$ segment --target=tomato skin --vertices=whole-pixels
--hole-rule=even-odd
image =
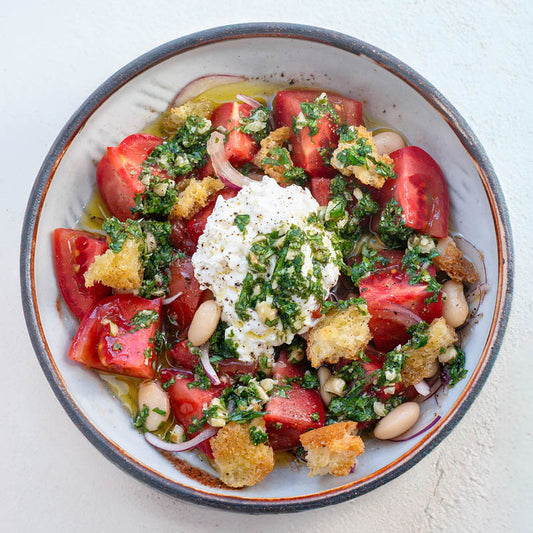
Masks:
[[[76,230],[56,228],[53,235],[55,269],[59,287],[62,295],[67,305],[77,318],[81,320],[94,306],[98,301],[110,295],[112,291],[110,288],[98,283],[91,287],[85,287],[85,280],[83,275],[94,260],[95,256],[105,253],[108,247],[105,240],[97,238],[89,233]]]
[[[328,204],[330,195],[330,179],[321,177],[312,177],[310,181],[310,189],[313,196],[321,206],[325,206]]]
[[[79,362],[91,368],[139,378],[153,378],[155,374],[152,363],[155,357],[145,358],[145,351],[150,348],[154,354],[153,338],[160,326],[162,305],[161,299],[149,300],[136,296],[123,294],[111,296],[99,302],[93,310],[84,317],[72,342],[68,355],[73,361]],[[130,322],[137,312],[145,310],[156,311],[159,316],[159,320],[145,328],[140,328],[136,332]],[[112,336],[110,323],[102,323],[106,319],[113,322],[118,328],[118,332]]]
[[[334,177],[336,171],[330,166],[326,165],[320,153],[320,149],[330,149],[335,147],[338,142],[337,125],[328,117],[324,117],[318,121],[318,133],[311,138],[308,127],[301,129],[296,136],[292,130],[293,120],[301,111],[300,103],[305,102],[312,102],[320,95],[322,91],[296,90],[284,90],[277,93],[274,104],[275,119],[277,126],[287,126],[291,128],[291,136],[289,140],[293,148],[291,154],[294,164],[302,168],[313,177]],[[362,103],[333,93],[327,92],[328,99],[335,106],[341,122],[356,126],[362,124]]]
[[[389,304],[395,304],[400,305],[415,313],[423,320],[430,324],[435,318],[442,316],[442,297],[440,293],[437,301],[428,304],[424,301],[433,294],[427,291],[427,283],[410,284],[408,275],[401,265],[402,252],[394,251],[384,251],[379,253],[390,259],[389,265],[379,268],[372,274],[358,282],[361,295],[367,302],[369,312],[372,316],[369,325],[376,348],[382,351],[389,351],[393,349],[399,344],[404,344],[409,338],[406,327],[400,322],[387,319],[379,312]],[[427,269],[431,276],[436,272],[432,265]]]
[[[135,195],[144,191],[145,187],[138,179],[142,168],[142,164],[155,147],[164,140],[155,136],[144,134],[135,134],[127,137],[116,147],[108,147],[106,153],[97,166],[97,182],[101,195],[112,214],[122,221],[133,218],[130,208],[135,207]]]
[[[211,215],[214,209],[218,196],[222,196],[226,200],[234,197],[239,193],[236,189],[224,188],[201,210],[187,223],[187,233],[190,240],[194,243],[195,251],[200,235],[204,232],[208,217]]]
[[[200,285],[194,275],[194,268],[190,258],[186,257],[182,259],[178,258],[170,267],[170,273],[171,279],[169,285],[169,295],[173,295],[180,293],[182,294],[167,306],[169,314],[177,323],[181,330],[188,328],[201,301],[205,291],[200,289]]]
[[[386,181],[380,193],[380,204],[383,208],[391,198],[395,198],[403,209],[403,214],[406,225],[420,232],[429,234],[437,238],[448,237],[449,202],[449,194],[446,180],[439,166],[429,154],[419,147],[413,146],[408,146],[389,154],[394,161],[394,169],[397,175],[396,179]]]
[[[239,166],[251,162],[259,149],[258,145],[251,135],[244,133],[239,129],[241,125],[240,121],[241,117],[248,117],[253,109],[250,105],[238,102],[231,102],[220,105],[213,113],[211,119],[212,124],[214,128],[221,126],[225,128],[229,133],[225,145],[225,153],[228,160],[233,166]]]
[[[193,241],[190,237],[187,231],[187,223],[180,219],[176,219],[172,221],[172,226],[170,238],[174,246],[188,255],[192,256],[196,250],[197,246],[197,242]]]
[[[287,391],[287,397],[273,396],[264,409],[268,412],[264,417],[269,437],[269,441],[274,450],[287,450],[300,446],[299,435],[305,431],[323,426],[325,421],[324,407],[317,391],[302,388],[299,384],[293,383],[291,389]],[[286,377],[303,377],[305,368],[301,365],[293,365],[288,362],[286,352],[281,352],[279,360],[274,365],[273,374],[274,378],[279,379]],[[310,416],[318,412],[318,420],[314,421]]]

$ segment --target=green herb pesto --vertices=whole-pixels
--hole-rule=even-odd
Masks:
[[[156,311],[152,310],[141,310],[134,315],[130,322],[130,326],[133,326],[133,331],[137,331],[140,329],[148,328],[152,324],[156,323],[159,319],[159,315]]]
[[[428,268],[432,265],[432,259],[440,255],[436,246],[427,251],[422,251],[417,244],[411,249],[407,249],[405,254],[402,260],[402,264],[409,276],[409,283],[414,284],[423,282],[427,283],[427,291],[433,294],[424,301],[427,304],[437,301],[442,284],[438,283],[434,275],[429,274]]]
[[[250,438],[253,445],[258,445],[263,443],[268,442],[268,434],[259,427],[257,426],[251,426],[249,429]]]
[[[366,243],[362,245],[361,254],[361,258],[360,262],[356,263],[352,266],[351,278],[355,286],[357,287],[360,281],[375,271],[379,265],[386,266],[390,263],[390,260],[380,255],[377,250],[370,248]]]
[[[133,425],[135,428],[145,432],[147,431],[146,426],[146,421],[149,415],[149,409],[147,405],[143,404],[143,406],[141,410],[137,412],[135,416],[133,421]]]
[[[260,106],[251,111],[248,117],[240,116],[240,131],[253,137],[255,141],[259,143],[263,139],[269,135],[270,131],[270,109],[266,106]]]
[[[339,116],[334,106],[328,99],[326,93],[322,93],[312,102],[304,102],[300,103],[301,111],[298,116],[293,117],[293,132],[297,135],[303,128],[308,127],[310,135],[313,138],[319,131],[318,122],[323,118],[327,116],[337,125],[340,121]]]
[[[250,215],[246,214],[240,214],[242,215],[237,215],[234,220],[234,223],[239,229],[242,233],[245,233],[246,229],[246,225],[248,224],[250,219]]]
[[[174,179],[187,174],[206,163],[206,147],[211,131],[211,121],[195,115],[190,115],[174,137],[156,146],[143,163],[139,179],[146,187],[145,191],[135,195],[135,207],[131,209],[134,214],[157,216],[165,217],[169,215],[176,201],[178,194],[175,187]]]
[[[356,298],[351,298],[347,300],[331,301],[326,301],[322,303],[321,310],[322,314],[326,314],[332,310],[344,310],[348,308],[353,305],[358,306],[359,311],[362,315],[366,315],[368,313],[366,300],[360,296]]]
[[[465,367],[466,357],[464,351],[460,347],[456,346],[455,347],[457,354],[454,359],[445,364],[444,368],[445,376],[449,378],[449,386],[453,387],[466,376],[468,372]]]
[[[278,147],[274,147],[269,151],[270,157],[262,159],[261,163],[264,165],[270,165],[276,167],[283,167],[284,171],[283,176],[285,180],[303,186],[307,183],[307,176],[305,172],[302,168],[294,166],[291,159],[288,151],[286,148]]]
[[[378,228],[379,235],[386,246],[392,249],[400,249],[405,248],[405,243],[413,232],[413,229],[407,227],[403,218],[403,210],[396,199],[392,198],[386,205],[380,217]]]

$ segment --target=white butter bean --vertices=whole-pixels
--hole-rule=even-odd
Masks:
[[[444,283],[442,287],[443,297],[443,316],[450,327],[456,328],[462,325],[466,321],[469,312],[468,305],[464,292],[463,285],[455,281],[451,280]]]
[[[149,411],[145,421],[145,426],[148,431],[153,431],[157,429],[161,423],[166,421],[169,417],[170,413],[170,403],[167,395],[158,383],[149,381],[145,381],[139,386],[138,395],[138,407],[141,412],[145,405]]]
[[[197,309],[189,328],[188,335],[188,339],[193,346],[199,346],[207,342],[217,327],[221,314],[221,309],[214,300],[209,300],[203,302]]]
[[[372,137],[376,145],[377,150],[379,154],[389,154],[405,146],[405,144],[401,136],[397,133],[390,131],[379,133]]]
[[[426,378],[430,378],[434,376],[439,372],[440,368],[440,366],[438,360],[436,360],[432,362],[427,371],[423,377]]]
[[[437,244],[437,248],[441,256],[445,255],[446,250],[449,245],[456,247],[455,241],[454,241],[452,237],[449,236],[444,238],[439,239]]]
[[[319,390],[321,398],[325,406],[327,406],[331,403],[332,395],[325,390],[325,385],[332,376],[331,371],[326,367],[320,367],[317,372],[318,377],[320,385],[320,389]]]
[[[414,402],[406,402],[391,410],[384,418],[379,421],[374,430],[374,436],[378,439],[383,440],[387,440],[395,438],[407,431],[415,424],[419,417],[420,413],[420,409],[418,404]]]

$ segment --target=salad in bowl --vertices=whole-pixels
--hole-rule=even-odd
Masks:
[[[465,295],[471,287],[483,291],[482,275],[464,255],[449,228],[450,205],[447,181],[437,161],[421,146],[411,146],[403,134],[366,116],[361,102],[338,93],[306,87],[267,87],[259,99],[245,79],[231,76],[200,77],[180,91],[164,113],[141,133],[135,131],[100,155],[96,171],[97,190],[76,228],[56,228],[53,235],[56,276],[63,299],[80,323],[68,351],[68,358],[97,372],[123,402],[141,436],[168,456],[193,449],[218,472],[222,484],[234,488],[256,485],[272,472],[282,453],[314,476],[347,476],[363,461],[366,440],[402,441],[420,435],[438,421],[438,415],[419,428],[420,403],[457,384],[467,374],[459,330],[477,312]]]

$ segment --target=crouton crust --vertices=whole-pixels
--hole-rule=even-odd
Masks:
[[[132,239],[127,239],[124,243],[121,250],[117,254],[109,249],[102,255],[97,256],[84,275],[86,287],[92,287],[94,283],[99,282],[109,287],[116,289],[134,289],[141,286],[143,279],[143,268],[141,260],[141,255],[140,242]]]
[[[279,165],[275,166],[262,163],[263,159],[270,157],[270,153],[273,148],[280,147],[290,138],[290,128],[287,126],[283,126],[273,131],[265,138],[261,140],[260,144],[261,148],[254,158],[253,163],[260,168],[270,177],[274,179],[279,183],[285,183],[285,180],[283,176],[285,169],[283,165]],[[290,155],[288,156],[292,163]]]
[[[206,119],[210,118],[217,105],[212,101],[207,99],[201,99],[199,100],[189,101],[180,106],[170,109],[167,115],[163,120],[162,125],[165,130],[169,132],[175,132],[184,124],[187,117],[191,115],[195,115]]]
[[[375,164],[371,161],[367,160],[368,164],[368,168],[365,166],[355,166],[355,165],[344,167],[341,162],[337,160],[337,155],[344,150],[356,144],[356,141],[339,143],[337,148],[333,153],[330,162],[332,166],[346,176],[354,176],[362,183],[379,189],[384,185],[386,178],[378,174],[375,170]],[[363,125],[356,128],[358,137],[366,139],[368,144],[372,147],[372,152],[370,155],[374,158],[376,162],[381,162],[387,165],[392,165],[393,161],[388,154],[379,154],[376,147],[372,134]]]
[[[219,430],[217,434],[210,441],[216,467],[220,474],[222,482],[231,487],[252,486],[260,481],[274,469],[274,455],[272,447],[265,443],[254,445],[251,440],[249,431],[251,426],[257,426],[266,432],[264,418],[256,418],[252,422],[244,424],[231,422]]]
[[[303,433],[299,439],[307,453],[307,464],[310,469],[309,476],[332,474],[338,476],[348,475],[355,464],[356,457],[364,453],[364,444],[361,438],[355,434],[358,425],[354,422],[339,422]]]
[[[438,269],[446,272],[451,279],[458,282],[466,281],[473,284],[478,278],[478,274],[471,262],[464,258],[462,251],[450,240],[445,249],[444,253],[434,258],[433,262]]]
[[[171,212],[170,216],[174,218],[179,218],[189,220],[210,201],[213,194],[224,188],[224,184],[217,178],[207,177],[201,180],[190,179],[183,190],[181,190]]]
[[[408,357],[405,366],[401,374],[402,378],[402,382],[406,385],[414,385],[431,374],[431,366],[437,360],[439,353],[455,343],[458,339],[454,329],[448,325],[443,317],[433,320],[428,329],[428,340],[426,345],[420,348],[412,349],[407,349]]]
[[[365,305],[352,305],[344,310],[332,311],[322,318],[309,332],[307,350],[307,356],[313,367],[317,368],[324,363],[335,364],[342,358],[353,360],[359,358],[359,354],[372,338],[368,324],[371,317]]]

